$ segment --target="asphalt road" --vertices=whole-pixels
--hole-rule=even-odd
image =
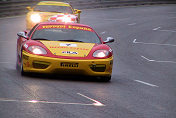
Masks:
[[[93,27],[104,39],[108,36],[114,37],[116,41],[114,43],[110,44],[114,52],[114,64],[112,78],[112,82],[101,82],[95,81],[91,78],[62,76],[41,76],[37,75],[31,76],[21,76],[15,67],[16,59],[16,33],[25,29],[25,16],[19,16],[8,18],[1,18],[0,21],[0,118],[175,118],[176,116],[176,52],[176,5],[164,5],[162,6],[146,6],[117,8],[101,9],[83,10],[81,17],[81,23],[87,24]]]

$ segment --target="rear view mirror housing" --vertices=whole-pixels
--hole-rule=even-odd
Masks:
[[[74,12],[79,14],[83,11],[77,9],[74,9]]]
[[[26,37],[27,33],[26,31],[22,32],[18,32],[17,35],[18,36],[23,38],[28,39],[28,37],[27,35]]]
[[[27,10],[32,11],[34,9],[29,6],[27,6],[26,9],[29,9]]]

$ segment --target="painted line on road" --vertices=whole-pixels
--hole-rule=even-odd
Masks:
[[[95,103],[90,104],[80,103],[74,103],[60,102],[49,101],[37,100],[19,100],[4,98],[0,98],[0,102],[12,102],[27,103],[36,103],[51,104],[57,104],[72,105],[76,105],[91,106],[105,106],[105,105],[98,101],[91,98],[80,93],[76,93],[79,95],[90,100],[94,102]]]
[[[161,28],[162,27],[156,27],[158,28],[154,28],[153,30],[157,30]]]
[[[130,23],[132,24],[127,24],[131,26],[133,25],[136,25],[136,23]]]
[[[59,104],[72,105],[78,105],[91,106],[96,106],[93,104],[89,104],[77,103],[73,103],[59,102],[51,102],[47,101],[33,100],[26,101],[24,100],[20,100],[6,99],[1,99],[0,97],[0,102],[14,102],[27,103],[38,103],[51,104]]]
[[[152,60],[144,56],[141,56],[142,58],[150,62],[165,63],[174,63],[175,65],[176,62],[174,61],[162,61]]]
[[[84,95],[80,93],[77,93],[77,94],[90,100],[94,102],[93,104],[96,106],[105,106],[105,105],[98,101]]]
[[[155,43],[151,43],[139,42],[135,41],[138,39],[134,39],[133,42],[133,43],[138,44],[151,45],[166,46],[176,46],[176,45],[170,44],[165,44]]]
[[[170,32],[176,32],[175,30],[161,30],[161,27],[157,27],[152,30],[157,31]]]
[[[135,81],[139,83],[140,83],[153,87],[159,87],[159,86],[152,84],[142,81],[138,80],[133,80]]]

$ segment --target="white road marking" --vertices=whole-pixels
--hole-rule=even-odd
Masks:
[[[90,104],[80,103],[74,103],[60,102],[53,102],[49,101],[35,100],[20,100],[10,99],[4,98],[0,98],[0,102],[12,102],[27,103],[36,103],[51,104],[57,104],[72,105],[76,105],[91,106],[105,106],[105,105],[98,101],[84,95],[80,93],[76,93],[79,95],[90,100],[94,102],[95,103]]]
[[[96,103],[92,103],[96,106],[105,106],[105,105],[98,101],[84,95],[80,93],[77,93],[77,94],[90,100]]]
[[[161,30],[161,27],[158,27],[153,29],[154,31],[158,31],[169,32],[176,32],[175,30]]]
[[[154,28],[153,30],[157,30],[161,28],[162,27],[156,27],[158,28]]]
[[[176,46],[176,45],[172,44],[165,44],[155,43],[151,43],[139,42],[135,41],[138,39],[134,39],[133,42],[134,43],[139,44],[152,45],[167,46]]]
[[[135,39],[134,38],[133,43],[137,43],[136,40],[138,39]]]
[[[143,56],[140,56],[143,58],[147,60],[148,61],[153,61],[155,60],[151,60]]]
[[[24,100],[19,100],[5,99],[1,99],[0,97],[0,102],[14,102],[27,103],[38,103],[51,104],[59,104],[72,105],[81,105],[92,106],[96,106],[93,104],[89,104],[77,103],[73,103],[59,102],[51,102],[47,101],[33,100],[26,101]]]
[[[176,62],[174,61],[162,61],[152,60],[144,56],[141,56],[141,57],[150,62],[165,63],[174,63],[175,65]]]
[[[136,23],[132,23],[127,25],[132,25],[130,26],[135,25],[136,25]]]
[[[133,80],[135,81],[149,86],[155,87],[159,87],[159,86],[152,84],[142,81],[138,80]]]

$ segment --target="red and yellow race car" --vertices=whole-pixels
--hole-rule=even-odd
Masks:
[[[20,69],[22,75],[27,72],[47,73],[70,74],[86,75],[99,77],[104,81],[110,81],[111,77],[113,62],[113,51],[106,43],[114,42],[114,39],[112,37],[108,37],[106,41],[103,41],[93,29],[89,26],[81,24],[49,22],[41,23],[34,26],[28,34],[26,31],[18,33],[17,46],[17,65]]]
[[[41,1],[33,7],[32,8],[28,6],[27,8],[29,11],[26,16],[26,29],[30,29],[36,24],[41,22],[45,22],[49,20],[53,21],[66,22],[79,23],[80,21],[80,16],[81,10],[75,9],[68,3],[55,1]]]

